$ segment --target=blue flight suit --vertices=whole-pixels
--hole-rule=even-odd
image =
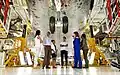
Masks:
[[[79,67],[78,68],[82,68],[82,62],[80,52],[80,38],[78,38],[76,37],[73,42],[74,48],[74,67],[77,68],[77,65]],[[78,65],[79,64],[79,66]]]

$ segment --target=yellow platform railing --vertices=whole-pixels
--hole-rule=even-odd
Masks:
[[[5,39],[3,40],[7,40],[11,39],[15,42],[13,43],[14,45],[13,49],[8,50],[7,57],[9,57],[5,59],[5,61],[4,65],[6,66],[10,66],[19,65],[20,64],[19,55],[18,56],[19,51],[23,51],[23,53],[26,47],[26,39],[22,37],[17,37],[19,38],[11,38]],[[16,60],[17,61],[14,60],[15,58]]]
[[[102,63],[103,65],[107,65],[108,63],[105,57],[104,53],[102,53],[100,49],[96,46],[95,39],[96,38],[89,38],[88,41],[89,48],[91,52],[95,52],[95,55],[93,65],[98,66],[100,65],[100,60],[99,62],[100,58],[102,58]]]

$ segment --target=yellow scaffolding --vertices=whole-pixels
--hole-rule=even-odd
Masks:
[[[6,60],[5,58],[5,62],[4,65],[7,66],[11,66],[20,65],[20,60],[18,54],[19,51],[23,51],[24,53],[25,47],[27,50],[26,45],[26,39],[22,37],[17,37],[19,38],[8,38],[14,40],[14,48],[8,51],[8,54]],[[7,40],[6,38],[5,40]]]
[[[95,39],[96,38],[90,38],[88,41],[89,48],[91,52],[95,52],[95,55],[93,65],[98,66],[100,66],[100,61],[99,61],[102,56],[102,63],[103,65],[107,65],[108,63],[105,57],[104,53],[102,53],[100,49],[96,46]]]

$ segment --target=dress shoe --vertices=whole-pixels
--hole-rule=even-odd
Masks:
[[[50,69],[50,67],[46,67],[46,69]]]
[[[76,67],[72,66],[74,67],[71,68],[78,68]]]
[[[54,66],[53,66],[53,68],[58,68]]]
[[[61,68],[64,68],[62,65]]]
[[[85,68],[90,68],[88,67],[82,67]]]

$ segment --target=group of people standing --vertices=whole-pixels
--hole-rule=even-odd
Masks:
[[[39,58],[39,53],[41,53],[40,50],[41,50],[40,45],[42,43],[44,47],[44,54],[45,52],[44,56],[44,60],[42,69],[43,68],[45,67],[47,68],[51,68],[49,67],[50,63],[51,55],[52,57],[52,64],[53,68],[56,68],[56,64],[57,50],[55,43],[55,40],[52,40],[50,37],[51,33],[49,32],[48,31],[46,37],[45,37],[42,39],[40,35],[40,30],[37,30],[35,36],[35,47],[36,49],[34,61],[34,67],[37,67],[38,61],[37,63],[38,56]],[[73,40],[74,52],[74,64],[73,68],[82,68],[82,61],[81,57],[80,50],[83,50],[83,53],[85,61],[85,68],[86,68],[90,67],[88,66],[89,62],[87,58],[88,48],[86,40],[86,35],[84,34],[82,34],[81,39],[78,32],[74,32],[74,37],[73,35],[74,41]],[[68,47],[67,49],[68,45],[68,41],[67,43],[66,38],[64,35],[63,40],[60,44],[61,52],[60,50],[61,56],[61,67],[63,67],[64,63],[63,59],[64,59],[65,56],[65,64],[67,68],[68,60]]]

